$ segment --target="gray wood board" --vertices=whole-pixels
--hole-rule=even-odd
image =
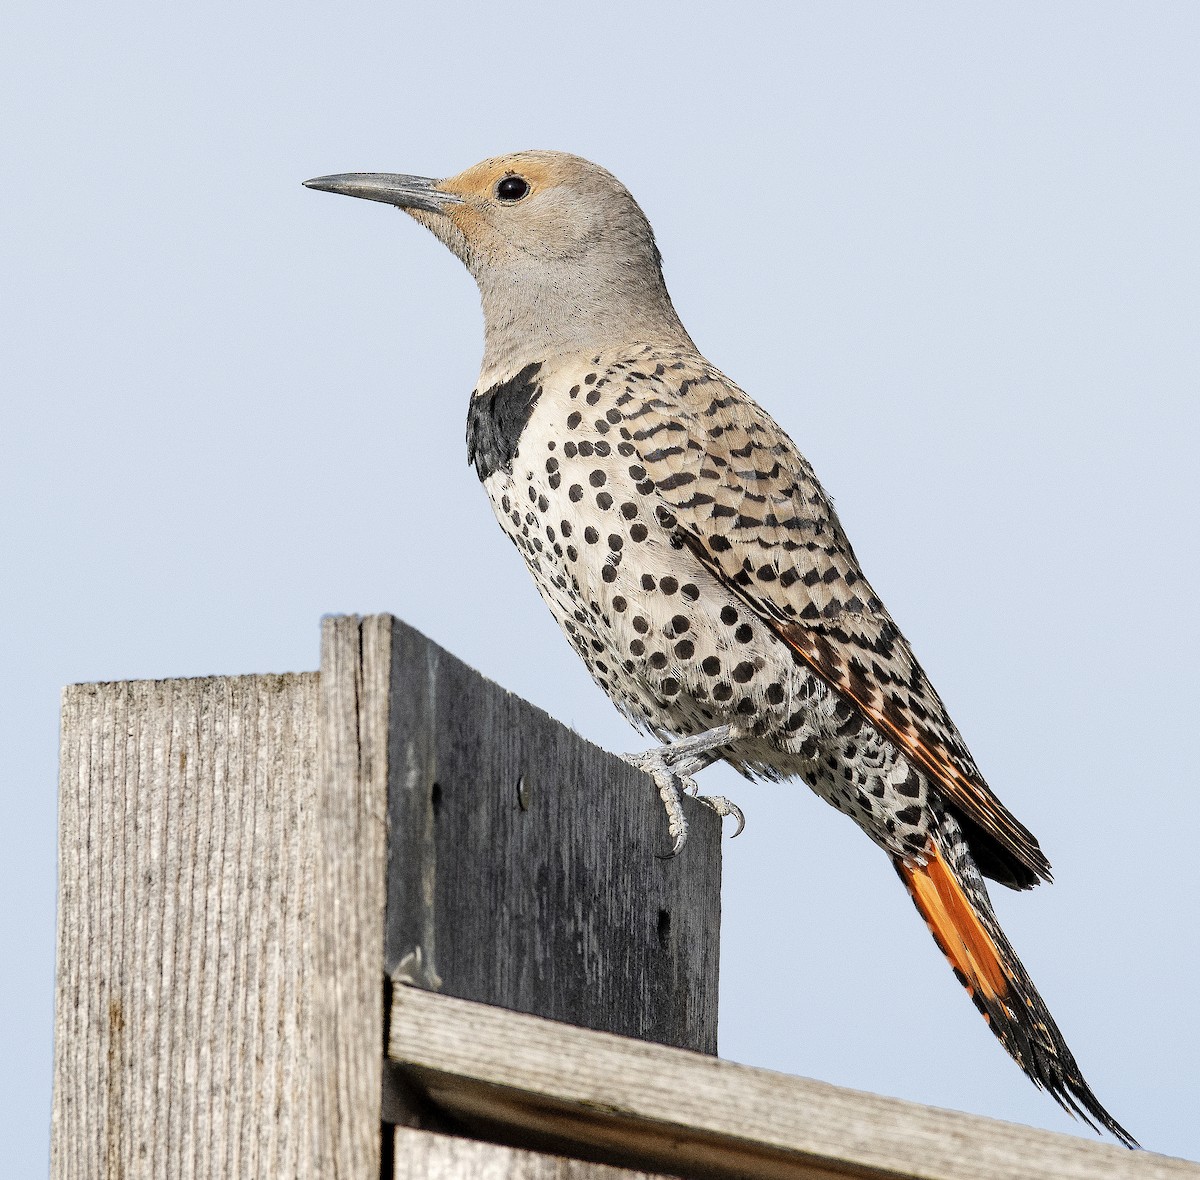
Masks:
[[[386,763],[391,652],[390,618],[325,620],[321,673],[79,685],[64,691],[60,774],[59,909],[51,1174],[56,1178],[262,1176],[378,1177],[380,1165],[384,1016],[383,930],[386,895]]]
[[[59,893],[51,1175],[60,1180],[108,1177],[310,1176],[312,1134],[309,1075],[313,1010],[313,933],[317,675],[309,674],[80,685],[64,691],[60,764]]]
[[[395,1166],[393,1174],[394,1180],[655,1180],[663,1174],[653,1174],[471,1140],[400,1127],[396,1127],[394,1141]]]
[[[315,1176],[372,1179],[380,1174],[383,1060],[378,1047],[385,1031],[383,957],[387,845],[387,743],[392,620],[387,616],[324,618],[322,624],[319,713],[315,931],[317,954],[312,1082],[318,1150]]]
[[[956,1180],[1200,1180],[1200,1165],[1147,1152],[1132,1152],[1092,1136],[1068,1136],[852,1090],[423,992],[413,988],[394,990],[389,1053],[412,1083],[421,1087],[432,1104],[473,1134],[522,1147],[608,1162],[618,1166],[712,1180],[830,1180],[896,1178]]]
[[[710,810],[689,800],[690,842],[678,858],[659,857],[669,846],[665,813],[649,779],[615,756],[598,749],[537,708],[492,683],[397,619],[393,624],[388,790],[390,826],[386,959],[392,978],[458,996],[607,1031],[709,1053],[716,1052],[721,824]]]

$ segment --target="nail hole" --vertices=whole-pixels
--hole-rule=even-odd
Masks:
[[[665,948],[668,944],[670,938],[671,922],[671,917],[670,912],[664,909],[660,909],[658,913],[657,926],[657,935],[660,946]]]
[[[435,782],[432,785],[430,799],[433,812],[436,819],[440,812],[442,800],[442,789],[439,783]]]

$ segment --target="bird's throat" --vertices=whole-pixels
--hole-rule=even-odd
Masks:
[[[563,266],[534,276],[516,272],[481,277],[479,283],[484,320],[484,354],[481,371],[492,379],[502,379],[533,363],[571,354],[597,353],[635,343],[654,343],[669,347],[694,347],[673,306],[660,276],[598,276],[595,272]]]

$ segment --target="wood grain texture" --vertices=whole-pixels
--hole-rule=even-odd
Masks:
[[[486,679],[398,620],[392,623],[393,652],[387,967],[393,978],[459,996],[598,1029],[710,1053],[716,1052],[720,900],[720,823],[710,809],[687,801],[691,839],[685,855],[669,861],[658,856],[669,846],[664,811],[650,780],[618,758],[596,748],[544,713]]]
[[[310,1054],[317,676],[308,674],[73,686],[64,692],[61,748],[57,978],[51,1173],[56,1179],[307,1175],[312,1119],[306,1078]]]
[[[438,1108],[474,1133],[511,1143],[679,1175],[714,1178],[917,1177],[936,1180],[1200,1180],[1200,1164],[840,1088],[634,1040],[581,1029],[410,988],[396,988],[393,999],[389,1054]]]
[[[328,619],[323,626],[321,673],[76,686],[64,693],[60,791],[60,883],[52,1165],[55,1178],[265,1176],[377,1177],[380,1169],[387,760],[391,650],[389,617]]]
[[[393,1180],[655,1180],[663,1174],[630,1170],[466,1139],[396,1127],[394,1144],[396,1164]]]
[[[323,618],[320,680],[318,818],[315,866],[317,971],[314,998],[314,1142],[315,1174],[324,1177],[375,1178],[380,1171],[383,1010],[383,937],[386,899],[388,747],[392,633],[391,616],[343,616]]]

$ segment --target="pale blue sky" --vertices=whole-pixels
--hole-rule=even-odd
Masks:
[[[351,169],[451,174],[482,157],[529,146],[567,149],[604,163],[630,186],[656,226],[675,303],[701,349],[774,413],[818,468],[873,582],[910,638],[998,794],[1042,839],[1058,883],[1018,897],[997,889],[1000,914],[1102,1102],[1150,1148],[1200,1158],[1196,838],[1197,494],[1200,10],[1194,3],[590,4],[67,4],[41,1],[10,8],[0,52],[3,408],[0,443],[3,638],[0,719],[1,1116],[6,1176],[45,1174],[50,1092],[58,689],[68,681],[313,669],[321,613],[390,610],[609,749],[639,745],[561,639],[465,464],[462,424],[480,353],[479,305],[467,272],[431,237],[391,209],[304,191],[303,178]],[[882,854],[800,784],[765,789],[714,769],[704,783],[745,806],[748,830],[726,848],[720,1045],[725,1056],[851,1086],[1063,1130],[1075,1126],[1006,1059],[945,966]]]

